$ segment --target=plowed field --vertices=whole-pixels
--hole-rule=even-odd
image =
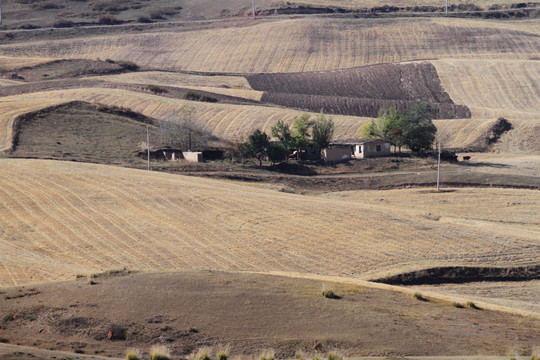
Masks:
[[[380,108],[395,107],[398,111],[402,111],[416,101],[420,100],[436,104],[436,118],[442,119],[470,117],[470,112],[465,106],[455,105],[452,100],[442,88],[435,67],[429,63],[414,63],[401,65],[393,64],[375,65],[353,69],[329,72],[312,72],[288,74],[261,74],[246,76],[252,88],[265,92],[262,101],[294,108],[301,108],[313,111],[323,110],[327,113],[373,117],[377,117]]]

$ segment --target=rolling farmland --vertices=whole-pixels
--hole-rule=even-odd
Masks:
[[[55,41],[30,41],[17,44],[0,44],[0,52],[5,56],[22,57],[72,58],[128,60],[133,61],[140,65],[165,69],[238,73],[280,72],[297,72],[342,69],[381,63],[391,63],[423,59],[455,58],[460,59],[517,59],[528,60],[540,52],[538,38],[540,27],[537,22],[509,22],[502,24],[490,21],[450,19],[389,19],[305,19],[262,22],[251,26],[188,31],[149,33],[73,38]],[[448,39],[443,46],[439,46],[439,39]]]
[[[11,148],[12,124],[16,117],[30,111],[36,111],[44,105],[49,106],[71,101],[85,101],[126,107],[150,117],[168,121],[180,121],[181,110],[185,105],[195,109],[195,118],[217,137],[233,141],[243,141],[255,128],[260,128],[269,133],[271,128],[279,119],[291,124],[295,116],[299,115],[303,112],[281,108],[258,106],[200,103],[195,103],[184,100],[165,98],[154,95],[116,89],[87,88],[79,89],[59,90],[19,95],[0,98],[0,109],[6,109],[0,115],[0,142],[5,150]],[[487,131],[495,120],[487,120],[481,121],[470,119],[435,121],[436,126],[444,126],[445,131],[450,134],[447,138],[448,143],[456,147],[468,147],[476,145],[484,141]],[[361,127],[369,118],[336,115],[332,117],[336,125],[335,139],[343,139],[360,136]]]
[[[516,353],[530,357],[538,343],[535,320],[540,318],[537,296],[540,237],[538,180],[540,176],[540,22],[536,13],[522,13],[523,19],[495,20],[425,16],[373,12],[373,17],[297,15],[298,6],[313,12],[345,11],[385,5],[381,0],[306,0],[299,3],[270,0],[256,1],[259,19],[250,19],[250,2],[185,0],[179,5],[168,0],[126,2],[109,0],[66,2],[48,0],[46,4],[10,0],[5,11],[7,21],[0,30],[0,287],[1,331],[12,343],[96,352],[121,357],[128,342],[146,345],[173,339],[176,355],[186,355],[202,343],[241,343],[241,349],[252,356],[264,343],[292,352],[295,345],[311,350],[315,341],[367,355],[506,354],[516,345]],[[443,192],[428,190],[436,176],[433,158],[370,159],[324,167],[294,162],[263,168],[225,161],[208,164],[158,163],[152,168],[175,173],[130,169],[112,165],[143,167],[138,155],[150,124],[152,146],[156,146],[160,121],[180,123],[187,109],[194,124],[225,142],[241,142],[258,127],[269,134],[279,120],[289,125],[306,110],[314,118],[322,107],[335,123],[334,140],[360,138],[360,128],[390,104],[402,110],[419,98],[437,105],[436,128],[445,149],[487,152],[459,154],[460,163],[443,163]],[[536,271],[532,281],[492,282],[395,287],[370,281],[414,271],[443,271],[460,266],[502,273]],[[121,321],[138,329],[124,342],[107,341],[103,326]],[[330,281],[338,284],[340,302],[320,295]],[[424,0],[396,0],[392,6],[432,6]],[[171,317],[159,315],[166,308],[148,299],[151,294],[166,299]],[[501,135],[494,130],[503,116],[513,127]],[[289,306],[278,323],[274,322],[278,300]],[[139,23],[103,26],[101,17],[119,22],[139,19]],[[341,191],[337,189],[360,189],[366,183],[387,191]],[[50,28],[52,20],[79,22],[65,28]],[[234,284],[234,308],[223,305],[222,296],[230,296]],[[452,306],[474,301],[486,311]],[[49,308],[40,306],[51,295],[60,300]],[[486,9],[501,2],[482,0],[475,4]],[[277,8],[294,16],[268,16]],[[171,295],[169,281],[173,281],[181,295]],[[195,318],[179,313],[178,308],[188,308]],[[241,318],[222,320],[240,309]],[[114,288],[106,300],[95,295]],[[524,7],[510,0],[501,7]],[[57,297],[57,290],[79,296]],[[174,22],[214,18],[218,21]],[[246,321],[244,307],[248,307],[251,318]],[[133,314],[145,314],[130,324]]]
[[[4,159],[0,161],[1,196],[2,262],[0,277],[3,286],[69,279],[80,273],[96,272],[121,267],[145,270],[205,269],[260,271],[281,271],[346,276],[366,279],[407,270],[446,265],[516,266],[536,263],[539,244],[538,223],[533,209],[539,207],[540,197],[537,191],[496,189],[480,191],[463,189],[450,193],[425,195],[422,202],[426,207],[420,210],[381,203],[323,198],[305,197],[231,183],[104,166],[50,161]],[[500,197],[504,209],[507,205],[506,195],[527,200],[517,205],[509,205],[513,214],[522,223],[513,225],[511,221],[495,225],[499,212],[488,213],[484,219],[470,219],[466,213],[459,215],[460,203],[472,193],[482,199]],[[441,211],[439,220],[427,215],[439,214],[437,204],[443,200],[450,205],[449,215]],[[401,194],[399,199],[406,203],[419,196],[418,192]],[[367,193],[375,200],[386,194]],[[389,221],[385,224],[380,223],[381,217]]]

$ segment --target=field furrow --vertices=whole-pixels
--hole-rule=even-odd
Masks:
[[[32,160],[6,160],[0,160],[2,192],[0,204],[0,217],[9,220],[2,233],[0,265],[9,270],[0,271],[0,283],[4,285],[18,284],[71,278],[80,272],[96,272],[126,266],[132,269],[151,270],[201,269],[264,271],[284,271],[369,278],[381,274],[441,265],[479,265],[504,266],[524,264],[536,264],[540,243],[537,220],[526,231],[514,232],[498,226],[486,226],[486,221],[472,221],[471,216],[445,215],[438,221],[424,215],[425,211],[403,207],[381,205],[375,201],[299,196],[232,183],[96,165]],[[512,193],[528,201],[526,205],[513,207],[514,216],[535,219],[528,209],[538,207],[540,198],[535,191],[516,190]],[[480,200],[482,195],[475,190],[462,189],[430,200],[434,207],[442,199],[454,205],[472,193]],[[404,195],[404,203],[414,198],[423,196],[409,193]],[[34,271],[31,266],[37,257],[44,259]],[[486,190],[489,197],[507,190]],[[448,211],[458,213],[459,208],[450,207]],[[13,267],[12,259],[18,259],[18,265]]]
[[[537,38],[540,26],[537,21],[519,22],[510,21],[502,26],[495,22],[483,20],[406,18],[402,19],[306,19],[261,22],[251,26],[204,30],[104,36],[89,38],[78,38],[54,41],[40,41],[17,44],[0,44],[0,50],[4,56],[15,57],[82,58],[88,59],[105,58],[134,61],[141,65],[168,69],[241,73],[274,72],[296,72],[340,69],[379,63],[399,62],[420,59],[455,58],[464,59],[528,59],[540,53],[540,44]],[[438,46],[441,39],[445,39],[445,46]],[[403,49],[396,52],[396,47]]]

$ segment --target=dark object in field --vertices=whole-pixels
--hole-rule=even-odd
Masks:
[[[463,156],[463,161],[469,161],[471,158],[471,156]]]

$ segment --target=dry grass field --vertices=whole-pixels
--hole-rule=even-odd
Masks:
[[[499,22],[482,20],[405,18],[401,19],[308,19],[265,21],[249,26],[240,26],[191,31],[160,32],[73,38],[55,41],[31,41],[13,44],[6,42],[0,46],[0,51],[4,56],[23,57],[37,57],[130,60],[140,65],[163,69],[244,73],[273,72],[296,72],[341,69],[380,63],[390,63],[423,59],[455,58],[460,59],[514,59],[529,60],[540,52],[538,38],[540,23],[535,20]],[[440,39],[445,39],[445,45],[440,47]]]
[[[534,209],[538,208],[540,199],[537,191],[492,189],[488,190],[461,189],[446,193],[394,192],[404,205],[391,205],[389,193],[359,193],[360,202],[351,199],[305,197],[231,183],[104,166],[61,162],[4,159],[0,161],[2,252],[0,278],[4,286],[69,279],[80,273],[85,274],[124,266],[141,270],[207,269],[261,271],[281,271],[372,278],[385,274],[435,266],[454,265],[514,266],[536,263],[539,244],[538,222]],[[487,216],[459,213],[460,203],[476,198],[475,207],[484,202]],[[421,209],[410,208],[412,201],[425,206]],[[507,212],[512,212],[512,218],[501,222]],[[494,198],[500,198],[498,206],[491,205]],[[439,210],[443,204],[452,210]]]

